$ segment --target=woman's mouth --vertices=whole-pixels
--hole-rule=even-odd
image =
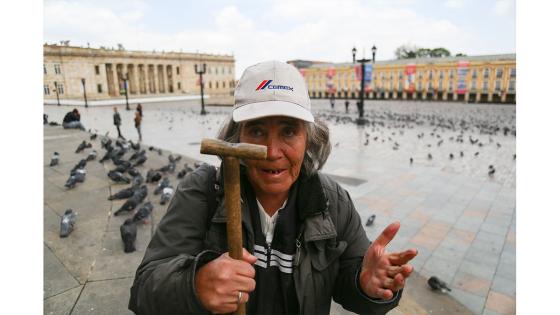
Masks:
[[[270,176],[277,176],[282,174],[287,170],[285,169],[260,169],[260,170]]]

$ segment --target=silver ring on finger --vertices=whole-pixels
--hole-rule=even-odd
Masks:
[[[243,296],[243,292],[241,291],[239,291],[238,296],[238,302],[236,303],[240,304],[241,304],[241,303]]]

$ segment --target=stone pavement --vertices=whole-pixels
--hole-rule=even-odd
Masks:
[[[136,269],[144,255],[144,251],[157,224],[167,208],[158,204],[159,196],[153,196],[154,184],[148,184],[149,192],[148,198],[155,206],[152,217],[148,224],[139,226],[135,253],[124,254],[119,228],[126,216],[113,217],[112,212],[125,201],[108,201],[106,197],[128,185],[112,184],[105,173],[112,167],[111,161],[101,165],[97,160],[88,162],[86,180],[69,191],[64,188],[70,169],[93,149],[97,150],[100,159],[104,152],[100,147],[99,139],[92,141],[93,148],[78,154],[73,152],[82,140],[90,141],[88,133],[75,130],[65,130],[60,127],[44,126],[44,314],[132,314],[127,308],[129,291]],[[498,311],[508,311],[507,295],[509,274],[504,266],[512,257],[505,255],[496,262],[500,277],[497,281],[479,283],[470,280],[469,275],[477,275],[481,268],[481,263],[490,263],[471,247],[491,251],[500,243],[486,234],[480,236],[458,230],[445,237],[443,230],[453,230],[449,224],[428,224],[424,214],[413,208],[408,215],[403,215],[405,210],[393,211],[387,206],[382,209],[392,216],[398,213],[408,222],[402,228],[403,239],[397,240],[396,244],[405,244],[414,234],[408,225],[426,235],[413,240],[421,246],[418,268],[430,258],[442,255],[442,259],[434,258],[433,267],[439,276],[448,277],[448,263],[459,263],[462,277],[454,282],[454,293],[458,285],[462,290],[458,296],[465,296],[473,301],[492,286],[486,307]],[[420,275],[414,274],[408,282],[401,304],[390,314],[471,314],[469,310],[450,296],[431,292],[427,287],[421,268]],[[383,195],[383,200],[362,195],[357,198],[356,204],[364,219],[368,206],[395,203],[400,210],[415,200],[425,201],[433,199],[410,193],[408,198],[391,199],[391,195]],[[72,208],[79,214],[74,232],[67,238],[59,238],[58,234],[61,215],[68,208]],[[139,168],[143,174],[150,168],[160,167],[167,162],[168,150],[160,156],[154,151],[148,151],[149,160]],[[473,258],[475,262],[464,259],[449,262],[446,257],[462,249],[456,244],[463,244],[465,255]],[[60,165],[48,167],[53,151],[60,153]],[[373,229],[368,229],[368,234],[377,233],[381,225],[389,221],[380,216]],[[349,314],[334,302],[331,314]],[[473,214],[466,216],[466,225],[477,218],[476,208],[472,209]],[[448,242],[451,248],[446,251],[435,244]],[[179,165],[195,161],[184,156]],[[169,178],[175,186],[178,180],[173,173]],[[398,180],[386,187],[398,187]]]

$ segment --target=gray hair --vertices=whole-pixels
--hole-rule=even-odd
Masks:
[[[307,139],[306,150],[302,166],[302,170],[306,176],[310,176],[314,174],[323,167],[329,156],[331,151],[331,146],[328,126],[322,121],[315,119],[315,123],[305,122],[304,123],[307,133]],[[218,133],[217,138],[231,143],[239,143],[241,129],[242,123],[238,123],[234,122],[231,113],[223,123]]]

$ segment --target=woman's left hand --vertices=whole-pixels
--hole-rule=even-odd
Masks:
[[[417,249],[409,249],[402,252],[386,253],[385,248],[390,241],[394,238],[400,227],[400,222],[394,222],[387,227],[369,247],[363,259],[361,272],[359,276],[359,283],[363,292],[373,298],[380,298],[386,300],[391,299],[396,292],[404,287],[406,278],[408,278],[413,271],[413,267],[407,263],[417,255]]]

